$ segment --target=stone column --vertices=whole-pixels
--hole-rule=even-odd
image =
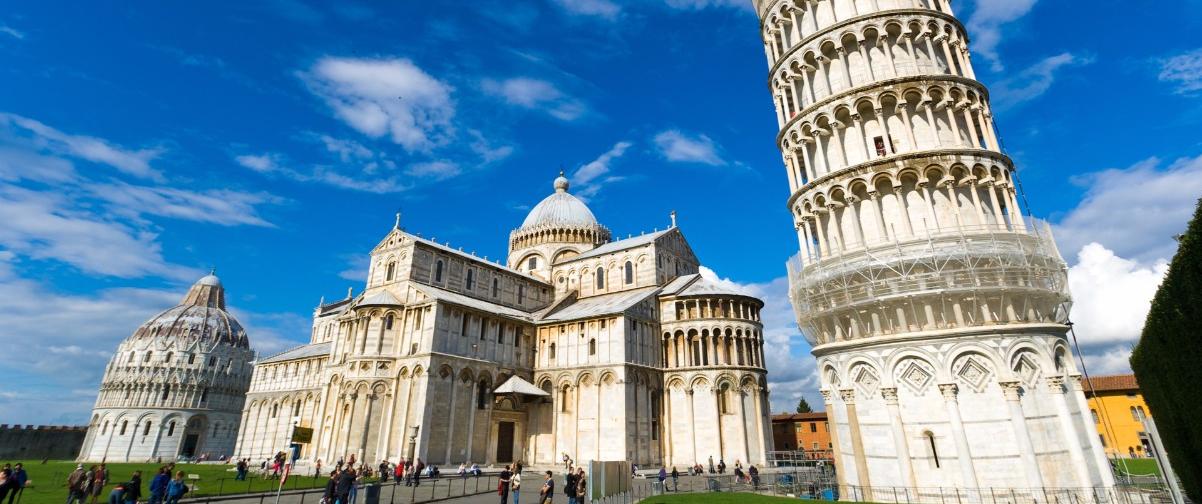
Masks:
[[[885,401],[890,417],[890,422],[896,451],[898,455],[902,481],[909,487],[918,487],[917,482],[914,476],[913,462],[908,447],[908,441],[898,402],[897,388],[881,388],[882,397]]]
[[[839,60],[843,71],[844,82],[847,90],[854,87],[850,74],[850,70],[851,70],[849,58],[847,57],[845,48],[840,43],[840,47],[836,47],[836,56]]]
[[[828,205],[828,214],[830,217],[830,223],[834,226],[835,237],[837,240],[837,247],[830,247],[834,250],[839,252],[843,252],[847,250],[845,237],[843,236],[841,222],[840,222],[836,211],[839,205],[831,201]]]
[[[948,102],[944,106],[952,133],[955,140],[955,146],[965,146],[966,142],[961,137],[961,133],[958,124],[954,115],[954,106],[948,98]]]
[[[856,204],[861,200],[854,195],[849,195],[845,197],[846,203],[846,213],[851,215],[845,215],[845,218],[849,218],[852,222],[853,226],[853,230],[859,247],[865,247],[866,244]]]
[[[857,113],[853,113],[850,117],[852,121],[852,128],[855,136],[864,148],[865,161],[872,160],[872,149],[867,138],[863,125],[861,116]]]
[[[825,234],[825,232],[821,217],[825,213],[829,213],[828,209],[817,209],[815,219],[815,227],[818,237],[818,242],[817,246],[822,258],[830,257],[832,248],[831,248]]]
[[[823,397],[825,409],[828,413],[828,423],[833,429],[830,433],[833,453],[832,458],[834,464],[838,487],[841,495],[846,495],[844,488],[846,485],[845,473],[843,469],[842,455],[837,416],[838,413],[835,408],[834,399],[834,393],[828,389],[824,388],[819,391]]]
[[[898,77],[898,73],[895,60],[890,43],[889,42],[887,33],[879,33],[877,40],[877,44],[881,47],[889,66],[891,74],[890,76],[894,78]]]
[[[833,87],[831,83],[827,63],[831,60],[823,54],[820,54],[815,58],[818,63],[818,74],[822,75],[827,86],[826,90],[827,92],[826,96],[834,95]]]
[[[872,502],[871,480],[867,465],[867,461],[855,402],[855,392],[853,388],[840,389],[840,394],[846,408],[857,474],[859,485],[863,487],[861,501]]]
[[[938,132],[938,128],[933,111],[934,107],[929,98],[921,103],[922,106],[929,124],[933,141],[936,148],[942,148],[943,146]]]
[[[1017,442],[1019,454],[1027,482],[1027,486],[1033,488],[1043,486],[1042,478],[1027,427],[1026,421],[1020,400],[1020,381],[1003,381],[998,383],[1002,388],[1009,408],[1011,425]]]
[[[904,41],[904,45],[911,62],[913,65],[915,74],[919,73],[918,62],[913,44],[913,36],[908,33],[903,33],[899,38]]]
[[[1069,451],[1070,459],[1075,469],[1078,482],[1076,486],[1081,487],[1089,487],[1094,486],[1091,480],[1089,470],[1082,449],[1080,436],[1073,423],[1065,395],[1065,379],[1061,376],[1050,376],[1045,379],[1047,392],[1051,395],[1055,408],[1064,440]],[[1094,437],[1094,429],[1088,431],[1088,437]]]
[[[888,242],[890,238],[888,230],[885,225],[883,214],[883,207],[879,192],[875,190],[868,191],[870,197],[869,201],[871,202],[872,210],[877,230],[878,241],[883,242]]]
[[[871,61],[866,46],[867,40],[857,39],[857,44],[858,50],[865,65],[869,80],[871,82],[876,80],[872,67]]]
[[[939,384],[940,391],[944,398],[946,411],[949,418],[953,437],[957,446],[958,458],[958,464],[960,468],[963,486],[968,489],[975,489],[980,485],[977,480],[971,451],[964,430],[959,408],[957,395],[959,387],[954,383]]]
[[[975,149],[981,149],[980,139],[977,134],[977,127],[973,120],[972,114],[970,112],[968,107],[966,106],[960,108],[966,122],[966,126],[969,130],[968,136],[969,136],[971,144]]]
[[[937,231],[940,227],[934,211],[934,203],[932,198],[928,191],[929,181],[927,180],[919,180],[916,185],[916,188],[920,193],[924,202],[928,216],[931,222],[927,226],[927,232],[930,233],[932,229]]]
[[[839,169],[846,168],[850,163],[843,143],[841,130],[846,126],[837,121],[832,121],[829,126],[830,130],[830,134],[835,147],[835,152],[838,156],[838,160],[839,166],[830,168],[827,172],[833,172]]]
[[[946,190],[951,208],[955,219],[957,228],[963,229],[963,220],[960,211],[960,206],[957,195],[955,192],[955,181],[949,176],[940,181]]]
[[[694,463],[700,462],[700,460],[697,448],[697,436],[695,418],[694,397],[694,390],[691,386],[685,390],[687,396],[687,400],[689,408],[689,436],[691,440],[691,445]]]
[[[1083,392],[1081,374],[1070,374],[1071,392],[1081,419],[1081,428],[1091,434],[1086,436],[1089,440],[1091,452],[1087,456],[1092,457],[1097,467],[1101,468],[1102,486],[1114,486],[1114,473],[1105,469],[1108,464],[1103,448],[1098,437],[1092,435],[1095,428],[1089,413],[1090,409]]]
[[[801,139],[800,147],[803,157],[803,167],[805,171],[806,179],[807,183],[812,182],[815,178],[816,173],[815,166],[816,161],[814,156],[810,156],[808,145],[814,139],[806,137]]]
[[[905,104],[899,103],[894,112],[901,116],[909,144],[909,151],[915,151],[919,149],[914,132],[913,124],[910,118],[910,115]]]

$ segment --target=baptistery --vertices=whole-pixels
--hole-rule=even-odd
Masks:
[[[210,274],[197,281],[189,290],[180,304],[153,317],[138,328],[118,346],[105,371],[84,444],[78,459],[92,461],[151,461],[202,458],[217,458],[230,455],[233,451],[242,408],[250,382],[254,355],[243,327],[226,309],[224,288],[217,276]]]

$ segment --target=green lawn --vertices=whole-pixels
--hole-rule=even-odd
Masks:
[[[1160,475],[1160,469],[1155,459],[1147,458],[1133,458],[1131,459],[1121,459],[1115,460],[1114,464],[1119,472],[1124,472],[1133,476]]]
[[[176,464],[176,471],[199,475],[200,479],[191,481],[196,490],[188,496],[195,496],[268,491],[276,488],[279,482],[258,477],[252,472],[245,481],[234,481],[233,464]],[[51,461],[45,464],[35,461],[28,462],[22,461],[29,476],[29,485],[21,497],[22,504],[60,504],[66,500],[66,479],[77,463],[66,461]],[[148,493],[150,480],[161,464],[109,463],[108,467],[110,474],[110,483],[97,501],[106,503],[111,486],[128,480],[134,471],[142,471],[142,492],[145,497]],[[309,476],[292,475],[286,483],[286,489],[307,488],[324,485],[325,480],[318,481]],[[86,469],[92,464],[84,464]]]
[[[789,504],[831,502],[781,497],[767,496],[749,493],[721,492],[719,493],[694,493],[658,496],[643,499],[639,504],[767,504]]]

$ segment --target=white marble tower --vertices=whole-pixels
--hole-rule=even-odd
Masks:
[[[946,0],[755,0],[770,70],[768,81],[780,129],[777,139],[790,182],[789,204],[801,249],[789,263],[790,293],[799,324],[818,361],[844,498],[863,500],[939,500],[940,489],[957,488],[967,497],[1000,488],[1037,499],[1051,488],[1111,487],[1114,482],[1098,442],[1065,336],[1069,298],[1066,269],[1046,224],[1022,216],[1012,160],[999,147],[986,88],[975,79],[967,48],[968,36]]]

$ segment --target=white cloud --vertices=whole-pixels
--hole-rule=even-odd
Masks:
[[[328,135],[318,135],[318,138],[330,153],[336,154],[342,162],[350,162],[355,160],[370,159],[376,156],[374,152],[361,144],[352,140],[348,140],[335,138]]]
[[[617,4],[609,0],[554,0],[559,6],[569,13],[576,15],[591,16],[597,17],[609,20],[615,20],[621,11],[621,7]]]
[[[402,181],[397,175],[381,176],[374,176],[378,164],[369,163],[357,167],[360,173],[348,175],[337,169],[326,166],[316,166],[300,169],[289,167],[281,155],[270,153],[266,154],[246,154],[234,156],[234,160],[240,165],[262,174],[282,177],[300,182],[320,183],[343,189],[379,194],[387,194],[401,192],[409,189],[412,185]]]
[[[452,177],[459,174],[461,171],[459,166],[452,162],[444,160],[412,164],[406,168],[406,174],[414,177],[425,178],[430,178],[436,180],[440,180]]]
[[[1159,60],[1160,70],[1158,77],[1160,81],[1174,83],[1176,92],[1186,94],[1202,91],[1202,49],[1198,49]]]
[[[1202,156],[1178,159],[1162,169],[1160,159],[1150,158],[1124,169],[1111,169],[1075,177],[1074,182],[1088,187],[1081,202],[1054,225],[1057,242],[1064,252],[1073,253],[1091,242],[1097,242],[1121,257],[1131,258],[1142,263],[1151,264],[1157,260],[1171,258],[1176,248],[1173,237],[1184,231],[1202,191]]]
[[[674,9],[685,10],[701,10],[709,8],[732,8],[754,12],[753,2],[749,0],[664,0],[667,6]]]
[[[1004,69],[998,54],[998,47],[1002,39],[1002,28],[1007,24],[1017,20],[1029,13],[1037,0],[976,0],[974,9],[968,21],[968,30],[974,39],[973,50],[991,62],[992,71],[999,72]]]
[[[723,165],[727,163],[718,155],[718,146],[705,134],[690,135],[678,130],[666,130],[654,136],[654,142],[662,156],[669,161],[698,163],[712,165]]]
[[[0,112],[0,126],[8,131],[0,131],[0,139],[16,143],[23,143],[38,151],[70,156],[110,166],[124,173],[137,177],[161,180],[161,174],[150,166],[150,162],[162,152],[156,149],[128,150],[115,145],[105,140],[88,136],[66,134],[35,120],[13,114]]]
[[[999,110],[1004,110],[1025,102],[1033,100],[1041,96],[1049,90],[1055,81],[1057,72],[1067,67],[1087,65],[1093,63],[1093,58],[1078,56],[1066,52],[1042,59],[1031,66],[1011,76],[996,83],[992,86],[994,107]]]
[[[452,122],[455,112],[450,86],[436,79],[407,59],[392,58],[386,59],[346,58],[326,57],[318,61],[305,76],[312,90],[324,99],[339,118],[356,130],[372,138],[388,137],[408,151],[426,151],[448,142],[454,132]]]
[[[579,168],[571,177],[572,184],[576,186],[572,190],[576,196],[586,200],[595,196],[608,183],[619,181],[623,177],[607,176],[610,171],[610,164],[615,160],[623,156],[632,143],[625,141],[620,141],[596,159]]]
[[[564,93],[553,84],[544,80],[525,77],[519,77],[502,80],[485,79],[481,86],[485,93],[502,98],[508,104],[532,110],[543,111],[555,118],[564,121],[573,121],[580,118],[588,112],[588,107],[582,101]]]
[[[478,130],[468,130],[469,135],[473,138],[469,145],[470,150],[479,157],[481,165],[486,165],[509,157],[515,150],[513,146],[507,145],[496,145],[490,141]]]
[[[1150,265],[1142,265],[1135,261],[1116,256],[1114,252],[1097,243],[1090,243],[1081,248],[1077,255],[1077,261],[1069,270],[1069,284],[1074,300],[1072,315],[1077,335],[1082,345],[1094,346],[1136,341],[1139,337],[1153,297],[1168,269],[1168,263],[1162,259]]]
[[[117,182],[105,184],[90,184],[86,186],[94,196],[111,204],[116,213],[133,217],[152,215],[229,226],[246,225],[274,227],[259,215],[258,207],[263,204],[280,202],[281,199],[266,193],[248,193],[222,189],[205,191],[191,191],[167,187],[146,187]]]
[[[25,38],[25,34],[9,26],[5,25],[0,25],[0,32],[8,35],[19,40],[23,40]]]

